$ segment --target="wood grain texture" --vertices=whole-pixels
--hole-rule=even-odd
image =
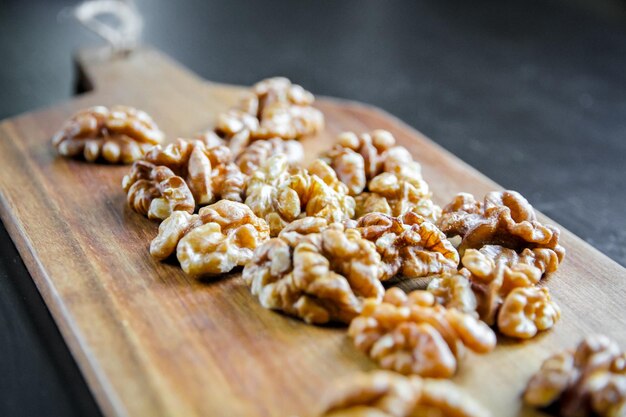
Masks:
[[[334,379],[376,366],[353,347],[343,328],[315,327],[261,308],[236,273],[210,283],[201,283],[186,277],[176,265],[156,262],[149,256],[148,247],[158,225],[127,209],[120,182],[128,167],[89,164],[57,157],[48,140],[57,128],[75,111],[86,106],[122,104],[136,106],[150,113],[170,139],[210,128],[217,113],[235,104],[240,88],[205,82],[157,52],[145,48],[123,59],[104,60],[98,51],[86,51],[77,60],[96,90],[70,102],[0,123],[0,201],[2,218],[106,416],[314,416],[320,409],[320,397]],[[493,411],[494,417],[539,415],[534,411],[522,407],[518,397],[526,381],[546,356],[558,349],[575,344],[583,335],[601,331],[626,346],[626,270],[565,230],[561,239],[568,252],[562,268],[547,281],[564,314],[554,330],[522,344],[503,339],[493,354],[467,357],[455,379]],[[344,130],[366,131],[376,128],[388,129],[422,163],[424,175],[434,192],[436,202],[444,203],[460,190],[480,195],[500,187],[397,119],[374,108],[334,99],[320,99],[318,106],[326,115],[327,129],[321,136],[303,141],[309,159],[329,145],[337,133]]]

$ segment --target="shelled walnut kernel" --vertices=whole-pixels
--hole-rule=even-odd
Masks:
[[[477,301],[477,311],[481,319],[490,325],[498,323],[500,332],[508,336],[520,338],[532,338],[540,331],[550,329],[560,317],[560,310],[549,294],[548,289],[535,287],[545,273],[553,272],[558,266],[558,255],[551,249],[544,248],[524,249],[519,255],[514,250],[495,245],[486,245],[481,250],[467,249],[462,259],[462,263],[468,272]]]
[[[449,381],[436,380],[412,376],[408,377],[387,371],[378,370],[363,374],[343,380],[329,391],[325,404],[325,410],[320,417],[355,417],[359,416],[386,417],[406,417],[427,416],[450,417],[489,417],[490,413],[455,384]]]
[[[384,273],[382,279],[386,280],[398,274],[408,278],[422,277],[456,270],[459,262],[459,256],[455,249],[445,236],[435,225],[416,214],[409,212],[399,217],[393,217],[379,213],[371,213],[359,218],[356,227],[365,238],[375,243],[382,260]]]
[[[415,374],[427,377],[445,378],[450,377],[456,372],[458,361],[464,353],[464,346],[478,353],[487,353],[495,348],[496,338],[492,330],[485,324],[472,316],[453,309],[448,309],[435,303],[434,296],[429,292],[419,290],[406,294],[400,289],[394,287],[387,290],[382,302],[375,300],[366,300],[362,313],[351,322],[348,332],[353,339],[356,347],[366,353],[382,367],[406,374]]]
[[[163,140],[164,135],[147,113],[131,107],[123,106],[114,106],[110,108],[102,106],[95,106],[78,112],[72,116],[52,138],[52,144],[62,156],[76,157],[82,155],[88,162],[93,162],[101,158],[107,162],[128,164],[140,158],[153,146]]]
[[[543,248],[551,249],[557,254],[559,262],[563,259],[565,252],[564,248],[559,245],[559,230],[555,227],[543,224],[538,221],[533,208],[524,197],[514,191],[506,191],[498,192],[494,191],[487,194],[482,202],[476,201],[472,195],[465,193],[460,193],[444,209],[441,217],[438,222],[440,229],[450,237],[457,235],[463,238],[458,249],[461,255],[468,249],[478,249],[486,245],[498,245],[519,251],[524,249]]]
[[[312,106],[315,98],[312,94],[300,86],[283,77],[276,77],[263,80],[254,85],[250,94],[245,97],[240,105],[241,109],[247,113],[256,117],[259,121],[259,127],[253,133],[254,139],[270,139],[276,137],[284,139],[299,139],[303,137],[313,135],[322,130],[324,126],[324,118],[322,113]]]
[[[611,417],[621,417],[626,415],[626,352],[622,351],[615,342],[605,336],[593,335],[583,340],[575,350],[569,349],[558,353],[545,360],[540,369],[529,381],[523,397],[526,404],[536,407],[549,407],[558,411],[558,415],[564,417],[584,417],[588,416]]]
[[[209,204],[219,199],[224,199],[241,202],[243,198],[245,179],[239,168],[233,163],[230,151],[224,146],[209,148],[199,140],[178,139],[175,143],[171,143],[164,147],[156,146],[147,153],[142,160],[135,162],[129,174],[124,177],[122,185],[128,196],[129,205],[135,210],[152,218],[164,219],[177,209],[169,204],[170,210],[151,210],[152,200],[156,198],[162,198],[168,201],[172,198],[160,191],[155,179],[156,175],[149,170],[164,166],[180,179],[175,182],[180,185],[179,194],[186,196],[190,193],[193,197],[193,206]],[[183,182],[189,190],[184,190]],[[185,211],[193,212],[193,208]]]
[[[323,220],[303,218],[287,227],[281,235],[266,242],[256,250],[252,259],[244,268],[243,279],[265,308],[282,311],[287,314],[301,318],[307,323],[320,324],[331,322],[349,323],[360,312],[365,298],[381,299],[384,290],[379,280],[380,274],[379,264],[380,258],[373,244],[360,236],[359,232],[353,229],[346,229],[340,224],[336,223],[326,227]]]
[[[229,272],[237,266],[243,266],[252,258],[253,252],[258,246],[269,238],[269,228],[265,221],[256,217],[248,207],[243,204],[226,200],[221,200],[214,204],[201,208],[197,215],[191,215],[187,212],[177,211],[160,224],[158,234],[152,242],[150,248],[151,255],[160,260],[166,259],[175,252],[182,268],[187,274],[199,277],[216,275]]]
[[[254,211],[256,215],[266,220],[269,224],[272,236],[276,236],[287,224],[296,219],[307,216],[321,217],[331,222],[336,222],[351,218],[354,214],[354,201],[347,193],[344,185],[337,180],[333,171],[322,162],[315,163],[312,167],[321,177],[303,169],[291,169],[287,162],[287,157],[282,153],[269,159],[250,179],[247,186],[247,196],[245,202]]]

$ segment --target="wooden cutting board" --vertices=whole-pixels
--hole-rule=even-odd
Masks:
[[[142,49],[125,58],[107,59],[94,49],[79,54],[77,61],[84,81],[90,81],[94,90],[67,103],[7,120],[0,124],[0,198],[2,219],[106,416],[313,416],[321,410],[320,397],[336,378],[375,368],[374,364],[354,348],[342,328],[315,327],[261,308],[236,272],[212,283],[200,283],[186,277],[176,265],[155,262],[148,254],[149,241],[156,235],[157,225],[127,208],[120,184],[128,166],[95,165],[57,157],[49,139],[63,121],[78,109],[94,105],[128,104],[148,111],[171,139],[188,136],[212,126],[216,114],[234,105],[242,88],[206,82],[155,50]],[[605,333],[626,347],[626,270],[564,229],[561,240],[568,252],[564,264],[547,282],[564,314],[555,329],[523,343],[504,339],[490,355],[466,357],[455,380],[491,410],[495,417],[540,415],[523,407],[518,399],[526,381],[546,356],[559,349],[576,344],[582,336],[595,332]],[[480,197],[499,186],[394,117],[370,106],[324,98],[316,103],[326,116],[327,130],[318,137],[303,141],[309,159],[330,145],[336,134],[343,130],[366,131],[376,128],[389,129],[423,166],[424,175],[441,205],[459,191],[468,191]]]

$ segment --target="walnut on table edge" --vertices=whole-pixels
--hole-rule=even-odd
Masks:
[[[268,222],[272,236],[276,236],[286,225],[295,220],[307,216],[321,217],[330,222],[337,222],[351,218],[354,214],[354,201],[352,197],[348,196],[344,185],[338,181],[332,169],[321,161],[317,161],[310,166],[312,172],[302,168],[298,169],[289,166],[286,155],[279,154],[272,157],[249,179],[247,186],[247,196],[245,202],[253,210],[255,214]]]
[[[575,350],[568,349],[553,355],[544,361],[540,369],[529,381],[523,396],[524,402],[531,406],[540,408],[549,407],[558,411],[561,417],[583,417],[588,416],[611,417],[621,417],[626,415],[626,352],[622,351],[616,343],[605,336],[599,335],[592,335],[583,340]]]
[[[441,218],[437,222],[440,229],[450,237],[458,235],[463,239],[458,249],[461,255],[468,249],[479,249],[486,245],[500,245],[518,251],[528,248],[545,248],[552,249],[557,255],[560,263],[563,259],[566,250],[559,244],[559,229],[553,226],[540,223],[537,219],[534,209],[526,199],[515,191],[494,191],[486,194],[483,202],[476,201],[471,194],[461,193],[456,196],[451,203],[444,207]]]
[[[560,318],[561,313],[559,307],[552,299],[547,288],[540,288],[536,286],[545,274],[555,271],[558,266],[558,255],[551,249],[543,248],[525,249],[519,254],[513,250],[495,245],[487,245],[479,250],[467,249],[462,258],[463,270],[470,282],[477,301],[477,311],[481,319],[490,325],[498,324],[499,331],[506,336],[525,339],[534,337],[538,332],[551,328]]]
[[[151,243],[150,252],[153,257],[160,260],[166,259],[175,252],[178,260],[185,273],[198,277],[211,276],[229,272],[236,267],[245,265],[252,258],[254,250],[269,238],[269,228],[264,220],[260,219],[244,204],[226,200],[222,200],[214,204],[201,208],[198,214],[192,215],[186,212],[177,211],[160,224],[158,234]]]
[[[380,258],[373,244],[360,236],[359,232],[353,229],[347,229],[338,222],[325,227],[322,220],[303,218],[293,223],[276,238],[271,239],[255,250],[253,259],[244,267],[243,276],[253,295],[258,296],[261,305],[266,308],[281,311],[313,324],[322,324],[330,322],[349,323],[361,310],[365,298],[381,299],[384,290],[380,281]]]
[[[103,106],[95,106],[78,112],[65,122],[61,128],[52,138],[52,143],[60,155],[71,157],[77,157],[82,156],[87,162],[94,162],[100,158],[109,163],[119,163],[128,164],[140,158],[153,146],[163,141],[164,135],[147,113],[131,107],[123,106],[114,106],[110,108]]]
[[[436,380],[412,376],[408,377],[387,371],[378,370],[367,373],[360,374],[344,379],[333,385],[326,396],[324,407],[321,417],[355,417],[359,416],[396,417],[429,416],[454,417],[489,417],[490,413],[480,404],[451,381]]]
[[[435,225],[415,213],[409,212],[401,216],[394,217],[380,213],[368,213],[357,221],[356,227],[366,239],[374,242],[382,260],[384,273],[382,279],[386,280],[400,274],[407,278],[423,277],[450,271],[456,271],[459,261],[459,256],[456,250],[443,233],[439,231]]]
[[[366,300],[362,312],[351,322],[348,333],[353,339],[356,347],[366,353],[382,367],[406,374],[415,374],[426,377],[447,378],[455,374],[458,362],[463,355],[465,347],[478,353],[487,353],[494,349],[496,342],[495,334],[487,325],[470,315],[454,309],[448,309],[435,303],[435,298],[430,292],[418,290],[407,294],[395,287],[387,290],[381,302],[377,300]]]

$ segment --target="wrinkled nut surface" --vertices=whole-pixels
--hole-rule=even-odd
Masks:
[[[127,194],[127,204],[135,211],[146,216],[151,219],[167,219],[174,211],[181,211],[189,213],[193,213],[195,206],[194,198],[186,182],[180,177],[175,175],[173,171],[164,166],[157,166],[147,161],[139,160],[134,163],[129,173],[123,179],[122,185]]]
[[[469,274],[467,270],[463,269],[460,271],[452,271],[433,276],[426,289],[433,294],[437,303],[449,308],[453,308],[465,313],[478,317],[477,310],[477,302],[476,297],[472,289],[472,283],[469,278]]]
[[[71,157],[83,156],[86,161],[93,162],[101,158],[107,162],[128,164],[140,158],[151,148],[163,140],[164,135],[147,113],[131,107],[121,106],[116,106],[109,108],[102,106],[97,106],[82,110],[73,115],[52,138],[52,144],[61,155]]]
[[[462,355],[465,347],[479,353],[490,352],[496,345],[496,336],[486,324],[471,316],[454,309],[448,309],[435,303],[435,298],[430,292],[418,290],[407,294],[395,287],[387,290],[382,302],[375,300],[366,300],[362,313],[351,322],[348,333],[354,340],[355,346],[366,353],[382,367],[406,374],[415,374],[426,377],[445,378],[453,376],[457,369],[457,364]]]
[[[272,236],[276,236],[286,225],[296,219],[308,216],[321,217],[332,223],[351,218],[354,214],[354,199],[347,195],[346,187],[338,181],[333,170],[321,161],[317,161],[311,167],[312,173],[304,169],[294,169],[289,166],[286,155],[280,154],[268,159],[265,164],[255,172],[248,182],[247,189],[247,196],[245,202],[254,212],[258,216],[266,220],[269,224]]]
[[[562,417],[583,417],[587,416],[620,417],[626,415],[626,352],[622,351],[615,342],[603,335],[593,335],[583,340],[575,350],[565,350],[554,355],[545,360],[540,369],[529,381],[523,396],[525,403],[535,407],[554,407]]]
[[[395,145],[395,139],[390,132],[383,130],[376,130],[358,135],[352,132],[344,132],[339,135],[333,148],[321,156],[335,171],[340,181],[347,185],[351,195],[357,195],[364,191],[369,180],[382,172],[387,151]]]
[[[463,238],[459,247],[459,253],[463,254],[465,250],[470,248],[479,249],[485,245],[498,245],[519,251],[525,248],[545,248],[552,249],[557,255],[560,263],[565,255],[565,249],[559,245],[559,229],[549,225],[544,225],[537,220],[534,209],[523,196],[514,191],[506,191],[498,192],[494,191],[486,194],[483,202],[476,201],[471,194],[463,193],[457,195],[452,202],[445,207],[438,223],[439,228],[450,237],[457,235]]]
[[[459,262],[459,257],[456,250],[443,233],[439,231],[435,225],[416,214],[410,212],[398,217],[394,217],[379,213],[370,213],[360,218],[357,223],[357,228],[365,238],[375,243],[376,247],[382,258],[384,273],[382,279],[386,280],[398,274],[408,278],[422,277],[456,270]]]
[[[195,215],[180,211],[175,212],[160,224],[158,234],[151,243],[150,252],[153,257],[160,260],[166,259],[175,252],[182,268],[187,274],[199,277],[216,275],[229,272],[236,267],[245,265],[252,257],[254,250],[263,242],[269,239],[269,228],[264,220],[260,219],[244,204],[226,200],[222,200],[212,205],[204,207]]]
[[[400,216],[411,211],[435,223],[441,214],[441,208],[432,201],[428,186],[422,179],[411,181],[401,177],[394,173],[383,172],[375,177],[369,182],[368,191],[360,194],[355,197],[356,203],[356,214],[358,218],[369,213],[378,212],[394,216]]]
[[[185,211],[189,211],[188,206],[204,205],[209,204],[219,199],[224,199],[241,202],[243,198],[245,179],[240,169],[232,161],[232,156],[227,147],[219,146],[208,148],[202,141],[196,140],[177,139],[177,141],[164,147],[156,146],[147,153],[142,160],[135,162],[129,174],[124,177],[122,184],[124,189],[127,193],[129,204],[133,209],[152,218],[165,219],[172,211],[179,210],[169,203],[170,210],[150,211],[146,212],[145,207],[151,207],[153,199],[162,199],[168,202],[174,198],[163,192],[159,192],[163,187],[159,188],[153,178],[157,177],[156,173],[151,173],[149,169],[162,169],[166,168],[177,178],[176,185],[181,187],[175,194],[178,198],[184,196],[188,199],[189,193],[193,197],[191,203],[186,201]]]
[[[560,318],[561,314],[560,309],[556,303],[552,300],[547,288],[531,287],[525,288],[515,288],[507,295],[498,314],[498,330],[506,336],[524,339],[532,338],[540,331],[544,331],[553,327]]]
[[[256,250],[253,259],[244,267],[243,278],[263,307],[281,311],[287,314],[301,318],[307,323],[320,324],[331,322],[349,323],[361,310],[364,298],[381,299],[384,290],[380,281],[380,258],[372,243],[362,238],[357,230],[345,228],[337,223],[325,227],[324,221],[313,218],[303,218],[289,225],[279,237],[268,240]]]
[[[452,417],[489,417],[490,413],[455,384],[449,381],[445,381],[421,378],[416,376],[408,377],[391,372],[378,370],[348,378],[341,381],[328,392],[322,417],[404,417],[427,416]]]
[[[481,319],[491,326],[499,322],[504,325],[502,333],[510,336],[522,338],[534,337],[538,330],[547,330],[560,318],[560,310],[550,297],[547,289],[532,289],[542,278],[544,274],[555,271],[558,266],[558,254],[551,249],[543,248],[525,249],[519,254],[511,249],[496,245],[487,245],[479,250],[471,249],[466,250],[462,258],[462,263],[469,276],[477,302],[477,311]],[[526,324],[534,323],[535,319],[539,320],[534,333],[529,326],[524,331],[512,329],[514,306],[519,309],[518,313],[526,316]],[[503,303],[507,303],[507,310],[502,309]],[[505,301],[515,292],[509,302]],[[523,316],[517,315],[517,321]],[[497,318],[504,313],[502,319]],[[517,289],[529,289],[521,291]]]
[[[255,117],[259,122],[259,127],[251,132],[253,139],[270,139],[276,137],[287,140],[292,139],[299,139],[306,136],[313,135],[322,130],[324,126],[324,118],[322,113],[312,106],[314,99],[313,95],[302,87],[292,83],[287,78],[276,77],[263,80],[254,85],[250,94],[246,95],[240,105],[240,109],[244,112]]]
[[[277,138],[266,140],[257,140],[241,151],[236,159],[236,163],[244,174],[249,176],[254,174],[269,158],[277,154],[285,154],[290,165],[294,166],[301,162],[304,154],[302,146],[300,142],[293,140],[284,140]]]

